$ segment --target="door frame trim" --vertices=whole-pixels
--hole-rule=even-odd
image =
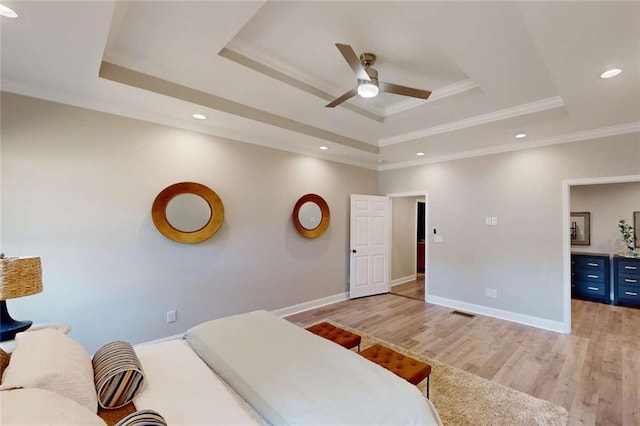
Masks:
[[[424,270],[425,278],[425,303],[428,299],[428,285],[429,281],[428,276],[430,268],[428,263],[429,259],[427,255],[429,251],[429,240],[428,236],[429,234],[428,230],[429,216],[429,194],[428,190],[423,190],[421,191],[416,191],[396,193],[388,193],[385,195],[391,199],[395,198],[410,197],[417,197],[424,196],[425,208],[425,272]],[[391,200],[390,211],[390,215],[391,219],[389,233],[390,242],[392,241],[391,228],[393,213],[393,200]]]
[[[606,184],[625,183],[640,182],[640,175],[625,175],[627,176],[599,177],[568,179],[562,180],[562,210],[563,218],[562,222],[563,252],[563,320],[562,333],[571,334],[572,321],[571,314],[571,263],[570,218],[570,190],[572,186],[578,186],[600,184]]]

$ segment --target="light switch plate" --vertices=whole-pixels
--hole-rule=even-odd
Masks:
[[[443,243],[444,241],[444,239],[442,235],[435,235],[434,238],[434,242],[437,243]]]
[[[497,217],[491,217],[491,224],[492,226],[496,226],[498,222],[498,221]]]
[[[485,225],[490,226],[491,226],[491,221],[492,221],[491,217],[485,217]]]

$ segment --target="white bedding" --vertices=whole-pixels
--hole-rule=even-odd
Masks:
[[[135,351],[142,364],[145,376],[145,388],[133,401],[137,409],[152,409],[158,411],[166,420],[169,425],[255,425],[263,424],[253,410],[218,377],[211,370],[193,351],[185,340],[174,340],[146,346],[136,347]]]
[[[357,354],[327,340],[318,337],[266,311],[257,311],[251,313],[223,318],[198,325],[187,332],[187,340],[196,353],[263,417],[272,424],[306,425],[407,425],[411,424],[440,425],[438,415],[416,387]]]

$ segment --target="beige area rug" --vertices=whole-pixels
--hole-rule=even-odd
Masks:
[[[445,426],[454,425],[493,426],[498,425],[510,426],[531,425],[566,425],[568,421],[568,410],[545,400],[539,399],[524,393],[421,355],[370,335],[332,321],[326,320],[334,325],[362,336],[361,350],[378,343],[405,355],[429,364],[433,368],[430,377],[430,399],[438,411]],[[425,393],[426,379],[417,385],[421,391]]]

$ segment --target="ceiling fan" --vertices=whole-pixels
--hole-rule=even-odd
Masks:
[[[333,101],[326,105],[326,107],[332,108],[357,95],[366,98],[371,98],[377,96],[380,91],[400,95],[426,99],[430,96],[431,92],[429,91],[378,81],[378,72],[372,67],[377,59],[375,54],[366,52],[361,54],[359,58],[350,45],[336,43],[336,46],[358,78],[358,86],[347,92]]]

